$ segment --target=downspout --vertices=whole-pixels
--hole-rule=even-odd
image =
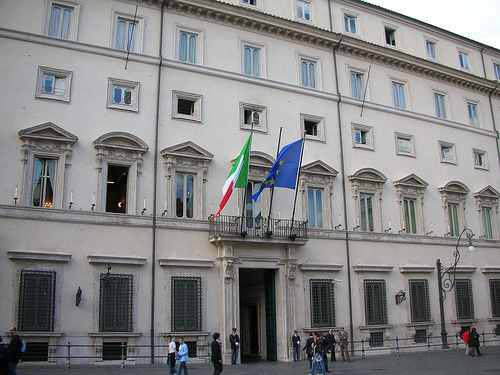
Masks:
[[[484,53],[483,55],[484,48],[487,46],[483,45],[480,51],[482,63],[484,77],[487,78],[486,75],[486,71],[484,59]]]
[[[497,81],[497,83],[495,87],[491,90],[488,96],[489,97],[489,101],[492,118],[492,122],[494,131],[496,134],[496,139],[497,155],[499,164],[500,166],[500,147],[499,143],[500,139],[500,135],[496,127],[496,124],[494,112],[492,101],[492,95],[494,92],[498,87],[500,83],[500,82]]]
[[[343,205],[344,217],[345,239],[347,269],[348,285],[348,298],[349,320],[349,328],[351,340],[351,355],[354,355],[353,324],[352,291],[351,270],[350,249],[348,225],[347,195],[346,190],[346,185],[345,162],[343,144],[342,122],[341,111],[341,104],[342,96],[340,92],[339,85],[338,72],[337,55],[336,53],[343,39],[343,34],[333,49],[333,55],[335,74],[336,89],[338,97],[337,106],[339,138],[341,169]],[[330,30],[333,34],[333,27],[331,7],[331,0],[328,1],[330,18]]]
[[[159,55],[158,74],[157,87],[156,110],[155,138],[154,153],[153,195],[153,211],[152,234],[152,245],[151,268],[151,322],[150,331],[151,339],[150,346],[151,364],[154,364],[155,358],[154,352],[155,348],[155,301],[156,261],[156,238],[157,216],[157,187],[158,179],[157,175],[158,165],[158,154],[159,120],[161,86],[162,60],[163,34],[164,12],[164,8],[166,0],[162,0],[161,9],[160,34],[159,45]]]

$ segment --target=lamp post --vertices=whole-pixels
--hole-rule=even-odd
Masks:
[[[460,258],[460,253],[459,248],[460,242],[464,234],[467,237],[469,245],[469,251],[475,251],[472,241],[474,234],[471,229],[465,228],[460,234],[453,254],[454,258],[454,262],[448,269],[444,271],[439,258],[436,263],[438,279],[439,303],[440,311],[441,327],[442,349],[448,349],[449,347],[447,341],[447,334],[445,326],[445,319],[443,302],[446,297],[446,293],[451,291],[455,285],[455,278],[456,268]]]

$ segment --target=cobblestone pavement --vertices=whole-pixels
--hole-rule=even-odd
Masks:
[[[500,374],[500,346],[496,347],[489,347],[482,350],[483,356],[465,357],[463,349],[437,350],[429,353],[412,353],[397,355],[372,355],[363,359],[359,356],[353,357],[351,362],[345,362],[337,361],[330,365],[331,374],[387,374],[410,375],[426,375],[431,374],[450,375],[465,374],[469,375],[484,374]],[[166,365],[130,365],[125,367],[104,365],[75,365],[68,369],[63,365],[44,365],[20,363],[17,371],[19,375],[144,375],[168,375],[168,369]],[[307,359],[299,362],[275,362],[265,361],[236,365],[224,365],[223,375],[296,375],[294,374],[305,375],[309,373],[309,367]],[[189,375],[210,375],[214,372],[212,365],[208,363],[199,363],[189,362],[188,367]]]

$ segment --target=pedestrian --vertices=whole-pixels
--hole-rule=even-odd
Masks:
[[[461,336],[465,344],[465,354],[466,356],[469,355],[470,350],[468,342],[469,342],[469,336],[470,332],[468,327],[462,334],[462,336]]]
[[[173,375],[178,372],[175,370],[176,352],[177,352],[175,343],[172,339],[172,335],[168,335],[167,338],[169,346],[168,351],[167,363],[169,367],[169,375]]]
[[[231,364],[233,365],[237,364],[239,345],[240,340],[238,334],[236,333],[237,329],[238,328],[232,328],[232,333],[229,337],[232,354],[231,355]]]
[[[183,374],[188,375],[188,371],[186,365],[187,361],[189,361],[188,351],[188,347],[187,346],[184,342],[183,337],[179,337],[179,348],[177,356],[178,361],[179,359],[179,364],[177,373],[180,375],[182,372],[183,369],[185,373]]]
[[[320,338],[321,344],[322,344],[324,349],[324,353],[322,357],[325,369],[325,372],[330,373],[328,366],[328,350],[329,344],[325,337],[322,333],[320,333]]]
[[[310,370],[312,367],[312,360],[313,352],[312,352],[314,344],[314,338],[312,334],[311,335],[307,340],[302,350],[306,352],[306,355],[310,365]]]
[[[17,332],[17,328],[12,326],[9,330],[9,335],[11,336],[11,340],[7,347],[7,351],[8,351],[10,356],[9,369],[9,375],[17,375],[16,370],[17,365],[21,358],[21,352],[23,345],[22,341]]]
[[[312,363],[310,375],[314,375],[317,370],[317,374],[325,375],[325,371],[324,358],[326,354],[325,349],[324,342],[322,339],[322,334],[318,332],[314,332],[313,352]]]
[[[9,373],[9,369],[10,355],[5,344],[5,343],[2,342],[2,339],[0,335],[0,375],[8,375]]]
[[[292,336],[293,352],[293,356],[294,362],[299,361],[300,361],[300,337],[297,330],[294,330],[294,335]]]
[[[341,351],[342,361],[345,362],[346,358],[349,363],[351,361],[350,360],[348,348],[348,332],[344,331],[344,327],[341,327],[339,334],[339,344]]]
[[[221,349],[220,335],[217,331],[213,335],[213,341],[211,345],[211,360],[213,364],[214,368],[214,372],[213,375],[217,375],[221,373],[223,370],[222,358]]]
[[[329,346],[328,350],[329,350],[331,354],[331,359],[330,357],[331,362],[336,362],[335,350],[336,342],[334,334],[332,329],[329,329],[329,333],[326,335],[326,339],[328,342]]]
[[[478,333],[476,332],[476,328],[472,326],[472,330],[469,334],[469,340],[470,356],[474,358],[474,350],[477,351],[478,356],[479,356],[483,355],[480,352],[479,348],[480,344],[480,337]]]

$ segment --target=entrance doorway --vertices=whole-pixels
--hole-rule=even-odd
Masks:
[[[276,316],[275,276],[276,274],[276,269],[250,269],[240,268],[239,275],[240,315],[240,335],[241,345],[240,354],[242,363],[246,362],[264,360],[264,359],[276,361],[277,359]]]

